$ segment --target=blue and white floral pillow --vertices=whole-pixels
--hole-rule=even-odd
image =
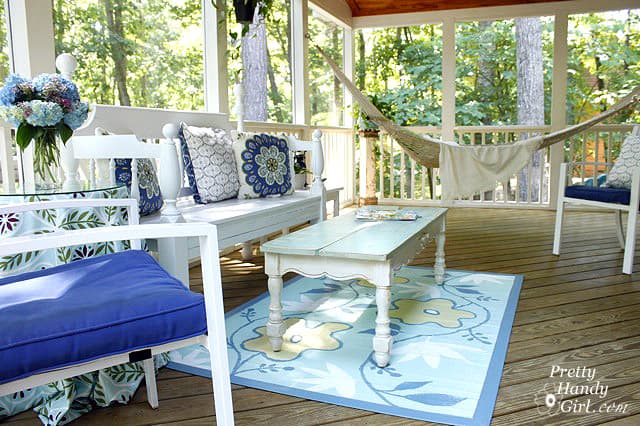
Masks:
[[[633,170],[640,165],[640,136],[631,135],[626,137],[622,145],[620,153],[614,165],[608,174],[605,186],[617,188],[631,189]]]
[[[238,193],[238,177],[235,160],[232,148],[232,142],[225,130],[202,127],[189,126],[181,122],[179,134],[184,167],[195,202],[200,203],[214,202],[236,197]]]
[[[159,185],[156,171],[152,160],[148,159],[137,159],[138,171],[138,184],[140,197],[139,204],[139,211],[140,215],[148,215],[161,209],[163,204],[163,200]],[[131,184],[131,159],[115,159],[115,178],[116,182],[125,184],[130,191]],[[98,128],[97,130],[104,135],[113,134],[105,129]]]
[[[236,160],[240,184],[238,198],[242,199],[251,198],[257,198],[278,195],[287,195],[293,193],[294,189],[292,178],[294,174],[293,152],[289,147],[289,142],[286,136],[263,134],[232,132],[233,148]]]

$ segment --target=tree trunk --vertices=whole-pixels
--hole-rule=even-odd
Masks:
[[[127,60],[125,46],[125,36],[123,28],[122,15],[123,6],[120,0],[103,0],[109,35],[109,48],[111,57],[114,63],[114,77],[116,84],[120,105],[127,106],[131,105],[130,99],[127,88]]]
[[[495,72],[494,63],[485,56],[478,57],[477,70],[476,89],[480,96],[479,100],[485,104],[491,101],[490,89],[494,86]],[[481,44],[483,49],[488,52],[495,52],[495,33],[490,31],[493,21],[479,21],[478,26],[481,33]],[[491,116],[486,115],[481,118],[482,125],[493,125]]]
[[[333,107],[332,105],[334,120],[333,125],[340,126],[342,123],[341,115],[342,103],[342,88],[340,82],[334,74],[333,76]],[[339,40],[339,36],[342,30],[337,26],[332,29],[332,45],[337,47]]]
[[[518,106],[518,124],[533,126],[544,125],[544,93],[543,70],[542,41],[542,27],[539,17],[516,19],[517,94]],[[518,178],[518,190],[522,201],[528,200],[532,202],[539,202],[541,197],[540,178],[544,164],[544,151],[535,152],[531,165],[531,175],[529,177],[527,167],[520,171]],[[531,179],[530,188],[530,199],[527,190],[529,179]],[[524,139],[532,135],[523,135]]]
[[[359,59],[357,67],[357,86],[359,90],[364,91],[365,86],[366,72],[366,61],[365,42],[363,32],[362,30],[357,31],[358,43],[358,57]]]
[[[256,10],[253,23],[249,25],[249,30],[242,39],[242,53],[243,77],[242,81],[243,89],[243,101],[245,116],[245,120],[260,121],[267,121],[268,116],[267,111],[267,86],[268,66],[266,36],[266,23],[263,17],[259,15]]]

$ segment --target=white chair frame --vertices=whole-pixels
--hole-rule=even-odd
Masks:
[[[137,168],[138,160],[143,158],[159,160],[158,166],[162,168],[162,173],[158,170],[158,175],[160,190],[163,196],[164,204],[162,211],[163,216],[179,216],[180,213],[176,206],[177,197],[181,187],[181,173],[176,152],[176,146],[168,138],[159,144],[140,142],[134,134],[105,135],[100,128],[96,128],[96,136],[75,136],[71,139],[73,156],[77,159],[86,159],[90,160],[89,173],[89,179],[92,187],[96,187],[96,159],[109,159],[109,183],[115,184],[115,159],[131,159],[131,197],[139,201],[140,197],[139,190]],[[162,129],[165,134],[173,134],[175,126],[169,125]]]
[[[21,236],[0,241],[0,257],[28,251],[43,250],[73,245],[97,243],[107,241],[130,240],[133,248],[140,248],[140,239],[153,238],[161,239],[183,237],[199,237],[201,250],[201,259],[207,327],[207,334],[147,348],[154,355],[198,343],[209,350],[213,383],[216,420],[219,425],[234,425],[228,360],[226,346],[226,338],[220,268],[218,258],[217,230],[215,226],[207,223],[190,223],[138,225],[138,203],[132,199],[77,199],[15,204],[0,207],[0,214],[17,213],[47,209],[119,206],[127,208],[131,225],[54,232],[49,234]],[[41,373],[0,385],[0,396],[123,363],[130,361],[129,352],[105,357],[92,361]],[[158,401],[153,358],[146,359],[143,363],[149,403],[154,408],[158,408]]]
[[[633,170],[630,199],[629,205],[596,201],[567,197],[564,195],[568,180],[568,173],[573,165],[602,165],[610,167],[612,163],[603,163],[592,162],[588,163],[565,163],[561,164],[555,225],[553,248],[552,253],[559,256],[561,245],[561,236],[565,204],[576,204],[606,209],[611,209],[615,211],[616,227],[616,234],[621,247],[624,251],[624,255],[622,272],[625,274],[632,274],[635,249],[636,232],[640,198],[640,164]],[[628,213],[626,235],[623,227],[622,214],[624,212]],[[636,136],[640,135],[640,126],[635,126],[631,134]]]

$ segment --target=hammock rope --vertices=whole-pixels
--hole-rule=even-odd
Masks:
[[[428,167],[440,167],[440,151],[443,144],[454,145],[469,151],[473,156],[480,146],[468,145],[459,145],[454,142],[449,142],[416,133],[402,127],[383,115],[367,96],[363,94],[335,63],[319,46],[312,44],[327,62],[338,79],[350,92],[355,100],[368,117],[372,121],[382,128],[402,146],[408,155],[421,165]],[[595,125],[609,117],[617,114],[627,108],[632,107],[640,101],[640,87],[637,87],[606,111],[588,120],[545,135],[525,139],[506,145],[483,145],[482,150],[488,150],[505,151],[501,148],[508,146],[516,149],[520,146],[534,147],[533,151],[544,148],[562,141]]]

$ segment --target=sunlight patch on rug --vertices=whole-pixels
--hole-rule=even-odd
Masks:
[[[432,268],[404,267],[397,272],[392,289],[391,328],[394,341],[389,366],[378,368],[372,358],[372,340],[375,324],[375,286],[364,280],[339,281],[298,277],[286,283],[282,294],[283,312],[287,328],[281,352],[273,352],[266,336],[265,324],[267,320],[269,299],[266,293],[226,314],[230,366],[233,383],[314,400],[376,412],[429,421],[464,425],[489,423],[494,407],[509,337],[522,280],[521,276],[448,270],[443,285],[435,285]],[[169,368],[210,377],[207,349],[195,346],[172,352]]]

